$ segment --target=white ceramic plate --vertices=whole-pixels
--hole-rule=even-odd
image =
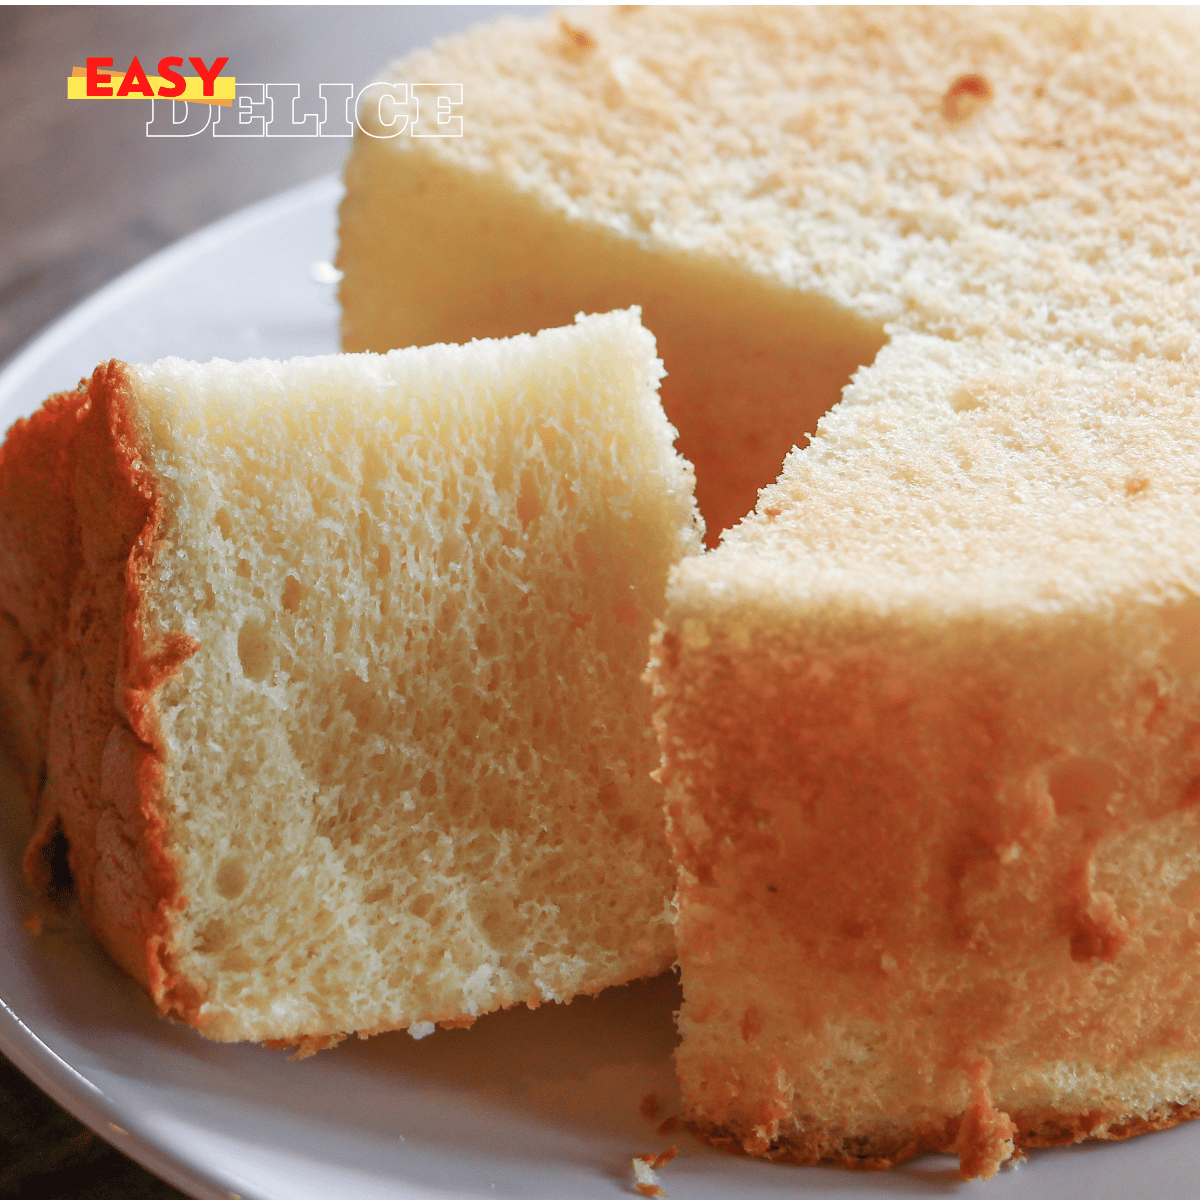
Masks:
[[[1,775],[5,814],[0,872],[0,1048],[42,1088],[98,1133],[197,1200],[497,1200],[609,1200],[632,1191],[631,1156],[678,1145],[681,1155],[660,1173],[671,1200],[779,1200],[796,1195],[854,1200],[891,1195],[985,1195],[991,1200],[1128,1200],[1132,1197],[1178,1200],[1200,1196],[1200,1123],[1117,1144],[1044,1151],[989,1184],[959,1182],[953,1159],[931,1156],[893,1172],[872,1174],[768,1164],[732,1157],[697,1144],[684,1132],[661,1137],[639,1110],[642,1097],[655,1091],[667,1116],[676,1104],[671,1068],[677,986],[671,976],[535,1012],[523,1009],[482,1018],[472,1030],[440,1031],[418,1043],[403,1033],[348,1043],[299,1063],[256,1046],[221,1046],[157,1018],[141,992],[111,964],[85,931],[71,925],[33,939],[21,925],[34,906],[19,877],[23,805],[11,776]],[[0,376],[0,429],[113,356],[143,362],[170,354],[199,359],[327,353],[337,349],[337,307],[326,267],[333,256],[338,182],[328,178],[256,206],[166,250],[76,308],[15,357]]]

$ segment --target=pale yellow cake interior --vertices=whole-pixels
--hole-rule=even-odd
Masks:
[[[187,906],[179,915],[174,953],[205,998],[198,1021],[215,1038],[287,1038],[458,1021],[515,1001],[558,999],[664,969],[675,959],[668,909],[671,881],[641,668],[670,565],[699,546],[688,465],[677,455],[655,391],[661,368],[635,313],[616,313],[529,338],[370,356],[200,366],[172,359],[135,369],[137,413],[170,517],[145,612],[149,627],[185,632],[202,647],[156,696],[167,753],[163,797]]]

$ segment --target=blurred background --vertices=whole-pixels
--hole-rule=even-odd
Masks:
[[[318,111],[317,85],[353,82],[356,91],[373,80],[388,61],[437,37],[518,7],[448,6],[8,6],[0,9],[0,363],[62,312],[134,264],[178,238],[244,206],[341,167],[350,138],[222,138],[207,131],[194,137],[146,137],[152,101],[67,100],[65,81],[74,66],[84,67],[87,57],[111,57],[122,71],[136,54],[149,75],[164,55],[230,58],[224,73],[241,81],[298,83],[308,111]]]
[[[218,138],[207,132],[188,138],[147,138],[151,101],[67,101],[65,79],[89,57],[110,57],[122,71],[136,54],[149,75],[164,55],[230,58],[224,73],[243,81],[300,83],[307,111],[317,111],[317,85],[326,81],[366,86],[387,62],[420,45],[506,10],[475,6],[137,7],[0,6],[0,364],[66,310],[147,256],[200,227],[289,187],[340,169],[350,143],[342,138]],[[12,1066],[0,1058],[0,1199],[5,1200],[161,1200],[182,1195],[125,1158],[47,1099]]]

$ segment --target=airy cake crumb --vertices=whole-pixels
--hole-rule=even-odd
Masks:
[[[635,1156],[632,1160],[632,1166],[635,1178],[635,1188],[640,1195],[647,1197],[665,1197],[669,1194],[660,1186],[655,1171],[676,1157],[679,1149],[672,1145],[668,1150],[660,1153]]]

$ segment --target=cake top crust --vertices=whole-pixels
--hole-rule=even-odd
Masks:
[[[391,139],[389,148],[495,176],[572,219],[609,228],[651,249],[699,254],[883,323],[889,342],[853,379],[808,446],[790,455],[780,478],[714,554],[682,566],[675,577],[678,601],[694,586],[700,608],[725,595],[734,606],[765,596],[803,608],[836,598],[871,610],[918,604],[940,611],[1091,607],[1137,598],[1158,604],[1199,590],[1200,452],[1194,432],[1200,385],[1200,87],[1192,65],[1200,46],[1200,20],[1185,10],[995,8],[652,9],[577,11],[528,23],[510,19],[449,39],[391,68],[392,77],[466,80],[463,138]]]
[[[1200,21],[1182,10],[1000,8],[834,8],[597,9],[529,22],[509,18],[442,41],[389,68],[389,78],[464,80],[463,138],[392,138],[395,150],[433,153],[481,172],[496,172],[555,209],[653,245],[710,254],[801,290],[819,292],[866,317],[952,339],[998,332],[1054,348],[1055,357],[1182,358],[1195,343],[1200,307],[1200,226],[1189,217],[1200,203],[1200,81],[1192,68],[1200,37]]]

